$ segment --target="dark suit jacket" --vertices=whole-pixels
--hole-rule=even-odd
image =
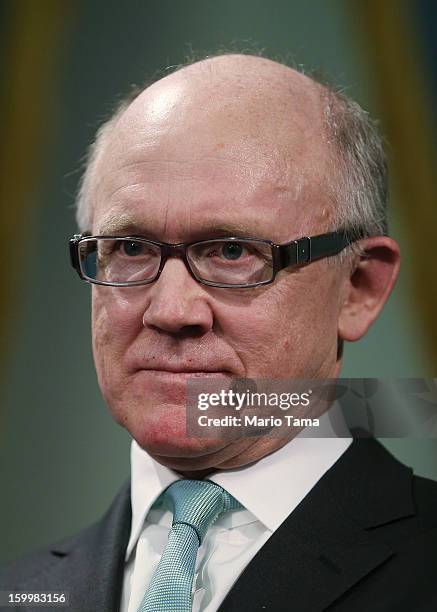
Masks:
[[[223,602],[219,612],[269,611],[316,612],[324,610],[335,612],[437,612],[437,483],[412,475],[411,470],[394,459],[379,443],[372,439],[357,439],[318,483],[262,548],[247,567]],[[0,589],[68,591],[71,597],[68,612],[117,612],[120,600],[125,550],[130,532],[130,492],[127,484],[120,492],[103,519],[79,534],[47,550],[11,565],[0,573]],[[41,607],[27,607],[20,610],[28,612],[42,611]]]

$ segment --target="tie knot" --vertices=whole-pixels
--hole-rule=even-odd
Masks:
[[[202,542],[208,529],[212,524],[220,515],[233,509],[242,508],[241,504],[226,491],[218,485],[209,481],[191,480],[179,480],[170,485],[164,493],[164,499],[170,506],[173,512],[173,525],[180,523],[190,525],[196,532],[199,539],[199,546]]]

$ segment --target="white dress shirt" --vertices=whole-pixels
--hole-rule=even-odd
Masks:
[[[216,472],[207,478],[225,489],[245,507],[221,516],[210,528],[198,552],[193,587],[193,612],[215,612],[242,572],[257,552],[348,447],[352,440],[339,406],[335,404],[320,419],[318,430],[307,428],[282,448],[249,466],[237,469]],[[131,448],[131,488],[132,522],[130,538],[126,552],[121,612],[136,612],[164,550],[172,522],[172,513],[152,505],[169,485],[179,479],[181,475],[159,464],[133,441]]]

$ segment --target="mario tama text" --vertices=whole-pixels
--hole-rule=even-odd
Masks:
[[[199,427],[236,427],[263,428],[284,427],[284,425],[288,427],[297,427],[300,429],[307,427],[319,427],[319,418],[314,418],[296,417],[292,415],[285,415],[282,417],[276,417],[272,416],[266,417],[261,417],[257,415],[249,415],[247,414],[242,417],[227,415],[223,417],[209,417],[205,415],[200,415],[197,420]]]

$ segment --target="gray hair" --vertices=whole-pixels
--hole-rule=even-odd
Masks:
[[[333,148],[333,177],[329,181],[329,187],[335,203],[335,210],[331,229],[345,228],[355,236],[365,236],[383,235],[387,233],[387,207],[388,193],[387,166],[382,141],[375,123],[359,105],[342,92],[312,77],[320,86],[326,130],[326,138]],[[91,226],[92,210],[90,195],[98,160],[104,147],[104,143],[122,114],[137,95],[147,87],[134,89],[117,107],[111,117],[101,125],[87,155],[84,173],[80,182],[76,205],[76,219],[81,232],[89,230]],[[351,245],[352,252],[361,252]],[[184,64],[173,68],[177,70],[188,64]]]
[[[119,119],[130,104],[140,92],[136,89],[119,103],[109,118],[102,123],[98,129],[93,143],[91,144],[85,157],[84,170],[79,185],[76,201],[76,221],[80,232],[84,233],[90,230],[92,223],[92,204],[90,200],[91,188],[95,178],[95,173],[98,160],[102,153],[105,142]]]
[[[336,153],[335,160],[336,174],[334,178],[333,193],[336,205],[334,216],[335,227],[345,227],[357,236],[361,233],[367,236],[386,235],[388,230],[387,212],[388,198],[388,176],[386,158],[381,137],[376,124],[359,104],[351,99],[342,92],[338,91],[327,85],[322,85],[322,94],[325,124],[327,129],[327,136],[334,146]]]

